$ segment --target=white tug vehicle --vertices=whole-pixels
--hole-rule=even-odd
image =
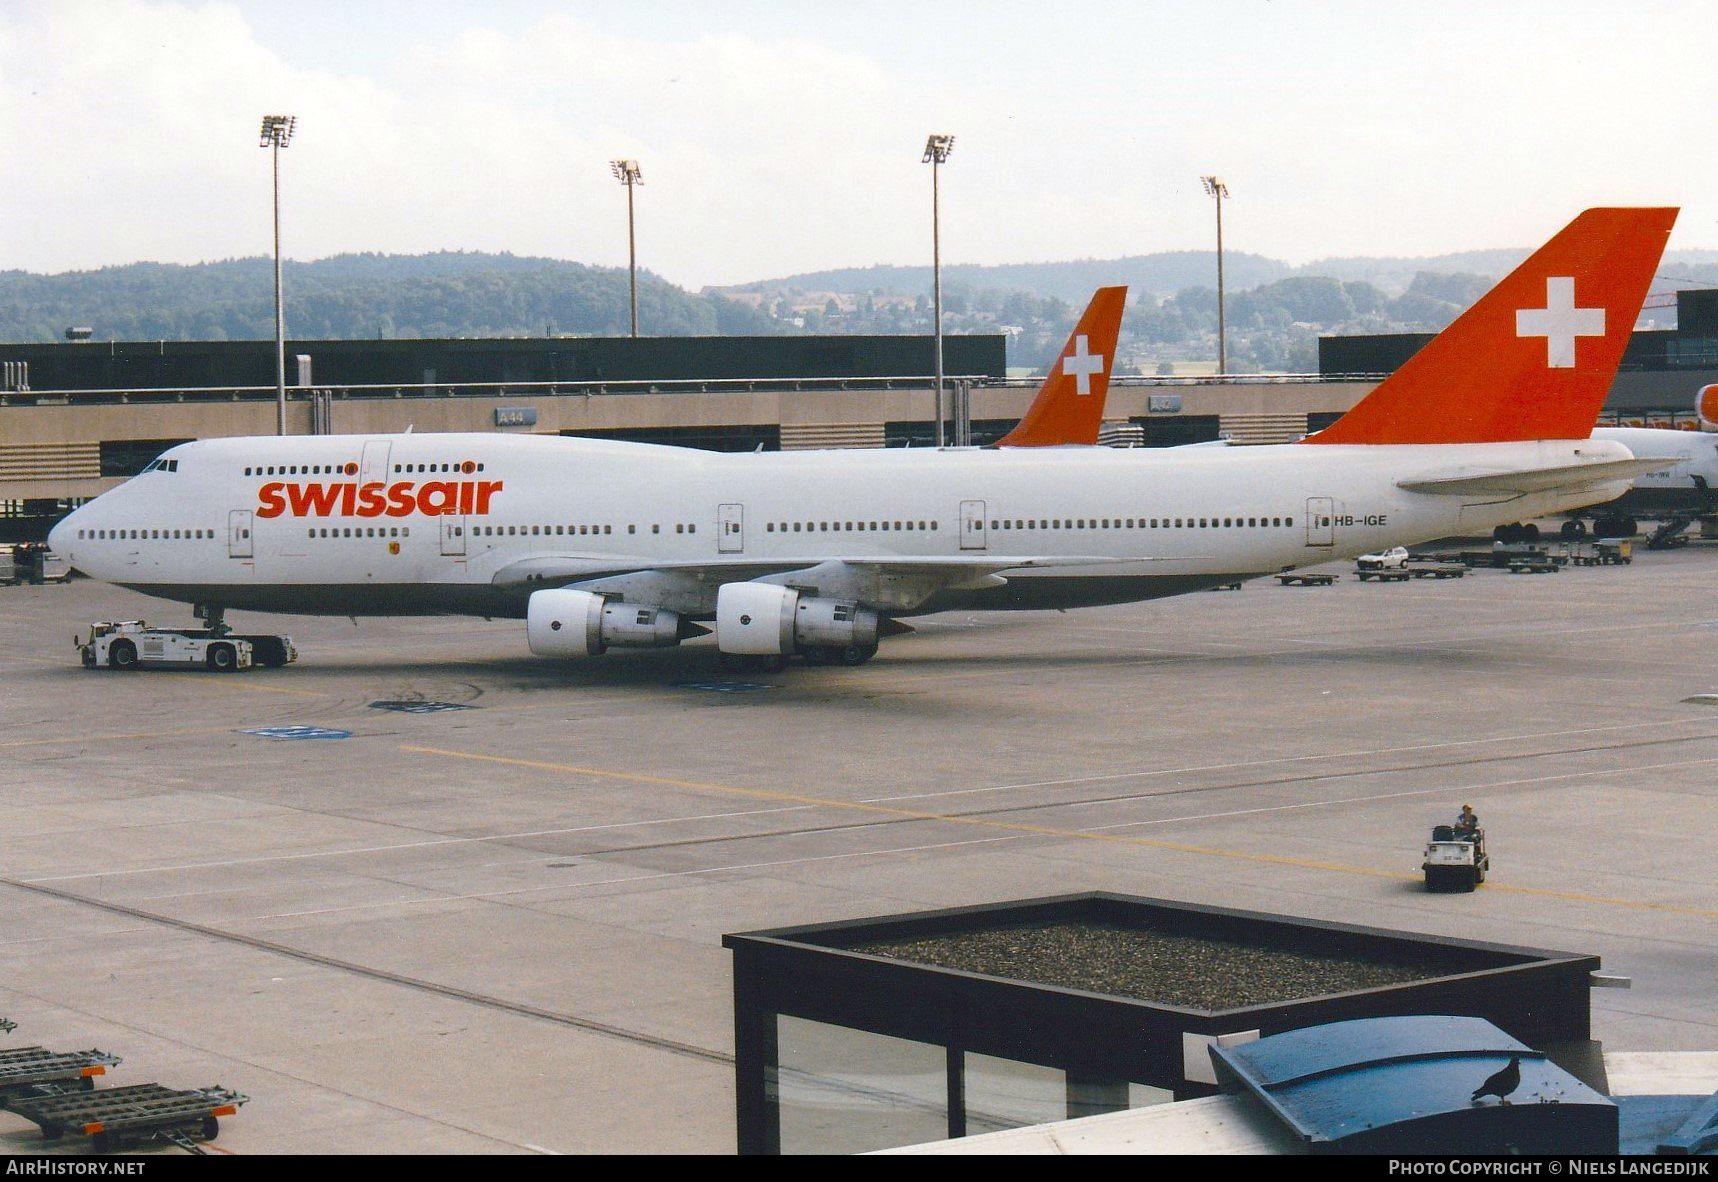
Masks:
[[[289,637],[268,635],[234,635],[221,628],[193,629],[154,629],[144,621],[93,622],[88,640],[73,638],[85,667],[124,670],[143,668],[201,668],[217,672],[232,672],[260,665],[276,668],[297,660],[298,654]]]

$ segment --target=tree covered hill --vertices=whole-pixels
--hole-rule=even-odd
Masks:
[[[1103,260],[1089,259],[1061,262],[993,265],[944,264],[942,271],[944,285],[957,284],[975,290],[1023,291],[1083,306],[1097,287],[1126,284],[1136,297],[1145,293],[1168,295],[1188,287],[1215,283],[1215,252],[1181,251]],[[852,292],[913,293],[930,290],[933,275],[929,266],[875,266],[813,272],[715,290],[738,292],[761,292],[792,288]],[[1277,280],[1294,272],[1288,265],[1264,257],[1240,252],[1225,252],[1225,286],[1235,292]]]
[[[285,266],[287,332],[295,339],[624,335],[630,329],[627,271],[509,254],[443,252],[421,255],[351,254]],[[1132,288],[1119,351],[1120,372],[1173,372],[1174,366],[1216,359],[1215,256],[1205,250],[1103,260],[944,268],[944,331],[951,333],[1004,333],[1012,367],[1041,370],[1050,364],[1094,288],[1120,283]],[[1257,255],[1226,253],[1228,356],[1232,369],[1306,373],[1315,367],[1318,334],[1433,331],[1445,326],[1526,252],[1484,251],[1433,259],[1336,258],[1297,268]],[[52,275],[0,270],[0,342],[48,342],[72,326],[88,326],[96,340],[265,340],[273,337],[272,261],[259,257],[192,265],[145,263]],[[931,333],[930,267],[875,266],[824,271],[692,294],[646,272],[639,276],[639,331],[647,336]],[[1660,270],[1681,286],[1718,281],[1718,252],[1675,252]]]
[[[491,254],[445,252],[418,256],[357,254],[283,266],[288,335],[302,339],[537,336],[546,334],[625,335],[631,326],[627,272],[555,260]],[[274,334],[272,259],[248,258],[193,265],[143,263],[52,275],[0,271],[0,341],[41,342],[59,339],[68,326],[90,327],[98,340],[196,340],[271,339]],[[770,334],[779,330],[752,307],[722,297],[689,293],[648,273],[639,274],[640,332],[661,336]]]

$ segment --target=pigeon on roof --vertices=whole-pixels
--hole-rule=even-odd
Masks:
[[[1520,1057],[1514,1055],[1506,1067],[1502,1068],[1487,1079],[1472,1095],[1472,1102],[1478,1102],[1483,1096],[1496,1095],[1502,1104],[1508,1104],[1507,1096],[1515,1090],[1521,1082]]]

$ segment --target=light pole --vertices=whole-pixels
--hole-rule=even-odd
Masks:
[[[636,338],[638,334],[638,306],[636,276],[636,249],[633,194],[634,187],[642,182],[641,170],[638,161],[629,159],[611,161],[611,170],[616,178],[626,187],[628,212],[630,292],[631,316],[631,336]]]
[[[1226,329],[1222,225],[1222,201],[1229,196],[1225,182],[1218,176],[1202,176],[1204,190],[1215,199],[1216,207],[1219,343],[1218,375],[1226,374]]]
[[[295,129],[296,117],[287,115],[265,115],[261,121],[260,146],[272,149],[273,179],[274,285],[277,398],[277,434],[286,435],[286,417],[284,347],[284,319],[282,293],[282,272],[280,234],[280,150],[288,146]]]
[[[936,417],[935,443],[938,448],[945,446],[945,404],[940,273],[940,219],[938,170],[951,154],[955,136],[946,134],[932,134],[927,139],[922,162],[932,164],[933,174],[933,298],[935,373],[935,395]]]

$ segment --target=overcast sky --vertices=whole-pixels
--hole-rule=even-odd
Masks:
[[[625,194],[607,169],[612,157],[637,157],[646,183],[636,192],[640,265],[690,289],[838,266],[929,263],[931,170],[919,160],[929,131],[958,136],[941,184],[944,263],[1044,261],[1211,248],[1214,216],[1199,175],[1226,179],[1225,246],[1300,263],[1334,255],[1435,254],[1470,248],[1536,246],[1590,204],[1680,204],[1672,248],[1718,248],[1718,156],[1712,125],[1718,5],[1705,2],[1266,0],[797,1],[541,0],[0,0],[0,268],[53,272],[148,260],[180,263],[270,253],[270,154],[257,146],[261,114],[295,113],[299,132],[283,156],[284,253],[297,260],[348,252],[500,251],[625,266]]]

